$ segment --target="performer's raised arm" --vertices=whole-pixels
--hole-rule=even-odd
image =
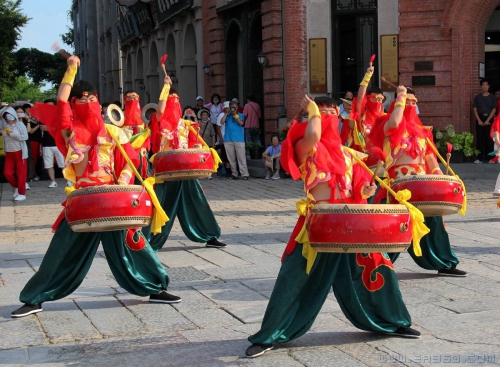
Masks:
[[[384,132],[391,129],[395,129],[398,127],[402,120],[405,109],[406,103],[407,93],[407,89],[403,85],[399,85],[397,89],[397,97],[395,102],[394,109],[390,117],[386,123],[384,127]]]
[[[295,145],[295,149],[296,155],[300,160],[306,157],[316,144],[316,143],[320,141],[322,128],[321,127],[321,116],[318,107],[315,102],[305,95],[301,102],[301,106],[303,110],[308,112],[308,125],[305,131],[304,137],[299,140]]]
[[[157,120],[160,120],[164,112],[166,107],[166,103],[170,90],[171,84],[172,86],[172,81],[168,75],[166,75],[164,79],[164,85],[160,94],[159,99],[156,115]]]
[[[73,55],[67,58],[67,63],[68,67],[66,71],[59,87],[57,97],[57,101],[64,103],[68,102],[77,72],[78,68],[80,65],[80,60],[78,56]],[[70,114],[63,112],[62,108],[59,113],[59,117],[61,121],[59,123],[62,128],[63,126],[62,134],[66,144],[71,134],[71,130],[66,128],[71,125],[71,120]]]
[[[374,67],[370,64],[359,87],[358,92],[356,99],[356,109],[360,115],[363,111],[362,110],[361,112],[362,102],[366,94],[367,88],[372,76],[374,72]]]

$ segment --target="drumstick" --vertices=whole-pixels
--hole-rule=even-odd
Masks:
[[[451,156],[451,152],[453,147],[451,143],[447,142],[447,152],[446,156],[447,158],[446,175],[448,175],[450,160]]]
[[[370,59],[369,66],[371,67],[373,64],[374,59],[375,61],[376,55],[376,54],[373,54]]]
[[[379,160],[375,169],[373,172],[372,178],[370,182],[370,185],[373,185],[375,180],[375,178],[377,175],[377,173],[380,168],[384,163],[383,161]]]
[[[164,54],[160,60],[160,63],[162,68],[165,75],[166,77],[167,75],[167,73],[165,65],[166,59],[168,58],[168,54]]]
[[[395,87],[393,88],[397,89],[397,85],[388,80],[384,77],[382,75],[381,80],[381,81],[389,85],[390,86]]]

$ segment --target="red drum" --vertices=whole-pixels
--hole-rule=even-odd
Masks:
[[[142,185],[103,185],[78,189],[74,190],[66,200],[65,215],[66,219],[71,229],[75,232],[97,232],[121,230],[148,226],[153,216],[153,205],[149,194]]]
[[[395,180],[391,187],[396,192],[407,188],[411,193],[411,198],[409,202],[419,209],[425,216],[439,216],[455,214],[459,212],[463,205],[464,201],[464,195],[461,182],[453,176],[441,175],[410,175]],[[393,203],[396,201],[391,195],[390,202]]]
[[[202,149],[176,149],[156,154],[153,165],[155,174],[155,177],[165,181],[176,181],[196,179],[206,178],[213,173],[214,161],[210,150]]]
[[[412,241],[412,225],[409,212],[404,205],[376,204],[372,205],[366,204],[333,204],[319,203],[311,211],[308,223],[308,233],[311,246],[318,252],[353,253],[392,252],[399,252],[406,251]]]

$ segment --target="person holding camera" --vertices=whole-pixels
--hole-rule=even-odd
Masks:
[[[237,179],[237,166],[239,171],[244,180],[248,180],[249,173],[247,167],[245,150],[244,131],[245,118],[243,114],[237,112],[238,106],[236,102],[231,102],[230,105],[229,112],[225,111],[221,119],[220,123],[225,126],[224,141],[224,145],[229,162],[230,162],[232,174],[228,179]]]

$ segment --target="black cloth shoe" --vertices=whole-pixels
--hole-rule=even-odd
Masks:
[[[420,338],[421,334],[420,332],[416,330],[409,327],[398,327],[395,332],[391,333],[388,334],[393,335],[404,337],[407,338]]]
[[[456,269],[456,266],[453,267],[449,269],[442,269],[438,271],[438,275],[443,276],[461,277],[465,277],[469,274],[467,272],[460,270]]]
[[[236,176],[232,175],[228,177],[230,178],[228,179],[233,180],[237,180],[238,178]]]
[[[149,302],[154,303],[169,303],[167,304],[173,303],[177,303],[181,302],[181,298],[177,296],[167,293],[168,292],[164,290],[154,294],[150,295],[150,297]]]
[[[243,180],[248,180],[248,176],[243,176]]]
[[[43,311],[42,304],[40,303],[36,303],[32,305],[29,304],[25,304],[21,307],[11,313],[11,317],[14,318],[18,318]]]
[[[227,245],[226,244],[219,241],[217,241],[219,240],[215,238],[210,240],[206,243],[206,247],[220,248],[227,247]]]
[[[273,344],[252,344],[251,346],[247,348],[246,353],[246,357],[250,358],[254,358],[263,354],[268,351],[273,349],[274,348]]]

